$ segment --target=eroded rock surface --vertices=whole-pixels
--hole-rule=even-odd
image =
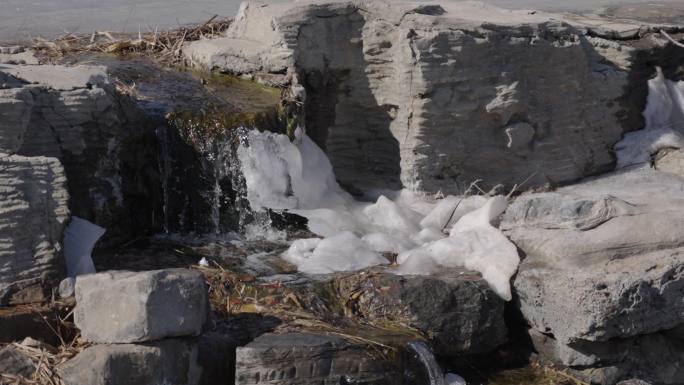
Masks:
[[[74,314],[74,320],[85,340],[101,343],[129,343],[154,340],[177,336],[196,336],[200,334],[208,312],[207,288],[200,273],[185,269],[169,269],[136,273],[130,272],[108,272],[78,277],[76,283],[76,300],[77,304]]]
[[[64,170],[58,159],[46,157],[29,157],[3,154],[0,148],[0,229],[0,306],[21,303],[40,302],[50,297],[49,288],[59,282],[60,277],[64,274],[61,259],[61,247],[62,233],[69,215],[67,204],[69,196],[67,192]]]
[[[674,384],[681,380],[681,362],[675,357],[660,366],[643,362],[653,362],[653,357],[667,351],[680,357],[681,339],[666,333],[684,324],[684,230],[682,219],[684,212],[684,179],[676,175],[649,169],[641,169],[617,173],[590,180],[549,193],[531,194],[518,197],[501,220],[504,231],[526,256],[520,266],[514,285],[522,314],[532,327],[533,338],[543,332],[547,337],[535,339],[554,342],[542,350],[565,365],[582,369],[600,367],[598,376],[608,376],[600,383],[611,384],[631,374],[641,374],[657,383]]]
[[[601,20],[572,19],[538,12],[510,11],[470,2],[420,6],[372,1],[353,1],[296,5],[245,3],[224,38],[188,44],[184,50],[186,57],[195,64],[234,73],[269,72],[296,72],[295,82],[306,88],[306,123],[309,135],[327,151],[339,180],[348,187],[407,186],[428,191],[453,192],[474,179],[484,179],[485,184],[515,184],[533,175],[531,184],[562,183],[611,169],[614,161],[610,147],[619,140],[624,130],[640,128],[631,120],[630,105],[621,102],[628,79],[631,48],[605,39],[643,31],[637,22],[603,23],[608,30],[598,35],[592,26]]]

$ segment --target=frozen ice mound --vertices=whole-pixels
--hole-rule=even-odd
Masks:
[[[383,254],[395,254],[400,265],[396,271],[401,274],[435,274],[447,267],[462,267],[480,272],[496,293],[506,300],[511,298],[510,279],[517,269],[519,259],[516,248],[497,227],[499,217],[507,207],[507,199],[502,196],[491,197],[477,196],[460,197],[450,196],[440,199],[407,190],[375,192],[377,199],[372,203],[356,201],[337,184],[332,167],[325,153],[298,128],[294,143],[286,135],[249,131],[238,152],[247,188],[247,197],[253,209],[267,208],[288,210],[308,218],[308,229],[323,238],[296,239],[283,255],[284,259],[294,264],[304,273],[317,274],[357,270],[390,262]]]
[[[650,157],[661,149],[670,148],[684,148],[684,81],[675,82],[665,79],[661,68],[657,67],[656,77],[647,81],[649,90],[646,107],[643,113],[645,120],[645,127],[641,130],[627,133],[622,140],[615,145],[617,156],[617,169],[638,165],[646,165],[650,163]]]

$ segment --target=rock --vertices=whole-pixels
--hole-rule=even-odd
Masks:
[[[137,273],[114,271],[76,277],[76,308],[74,314],[74,322],[81,331],[82,337],[89,341],[103,343],[128,343],[146,341],[176,336],[195,336],[200,334],[208,312],[207,288],[200,272],[183,269],[167,269]]]
[[[156,193],[161,189],[154,130],[147,127],[148,118],[138,111],[129,98],[121,94],[110,84],[104,66],[31,66],[0,64],[0,152],[32,157],[47,156],[60,159],[69,180],[70,206],[71,213],[113,230],[108,233],[109,241],[139,233],[162,221],[152,213],[160,211],[161,193]]]
[[[58,290],[60,299],[61,298],[66,298],[74,296],[75,292],[75,278],[69,277],[67,277],[60,282]]]
[[[57,367],[57,372],[66,385],[149,385],[154,384],[191,385],[198,384],[202,369],[197,364],[197,349],[196,342],[190,340],[168,339],[162,341],[140,345],[127,344],[115,345],[95,345],[87,348],[73,358]]]
[[[518,197],[503,216],[501,228],[526,256],[514,281],[514,288],[518,295],[522,313],[534,328],[543,333],[552,333],[558,341],[566,344],[575,341],[603,341],[672,329],[683,322],[684,306],[681,295],[684,285],[684,198],[684,178],[652,170],[638,170],[609,175],[560,189],[553,193],[531,194]]]
[[[684,177],[684,150],[670,149],[662,150],[655,155],[655,168],[662,171],[676,174]]]
[[[394,366],[360,346],[353,345],[340,337],[305,333],[287,333],[285,334],[267,334],[257,338],[246,346],[237,348],[236,355],[236,385],[264,384],[277,385],[296,384],[300,385],[361,383],[366,384],[399,384],[401,380],[401,369]]]
[[[574,370],[592,383],[612,385],[620,380],[636,377],[662,384],[679,384],[684,377],[682,357],[684,342],[681,331],[684,326],[682,292],[684,288],[684,199],[684,177],[649,169],[638,169],[603,176],[547,193],[526,194],[518,197],[502,217],[501,228],[525,255],[513,284],[522,314],[531,326],[530,337],[541,357]]]
[[[69,212],[67,205],[68,196],[63,168],[58,159],[45,157],[26,157],[14,155],[5,155],[0,152],[0,202],[0,260],[4,261],[0,267],[0,306],[12,304],[40,302],[49,297],[47,289],[58,282],[63,273],[63,267],[60,261],[61,237]]]
[[[6,374],[18,376],[22,376],[28,379],[32,377],[36,370],[36,368],[32,360],[12,345],[10,345],[0,349],[0,374]]]
[[[652,385],[647,382],[637,379],[629,379],[631,380],[622,381],[617,384],[618,385]]]
[[[1,64],[0,71],[31,83],[45,86],[56,90],[67,91],[85,87],[98,86],[102,86],[108,82],[108,77],[106,73],[106,68],[101,66],[79,66],[47,65],[33,65],[33,66],[9,64]]]
[[[347,274],[332,281],[333,289],[352,314],[367,320],[383,320],[413,327],[429,338],[432,345],[439,356],[460,356],[474,354],[487,353],[506,342],[507,330],[504,320],[504,302],[477,273],[454,269],[435,276],[401,276],[390,273],[381,273]]]
[[[354,0],[312,4],[280,4],[244,3],[224,38],[189,43],[184,49],[185,56],[194,64],[236,73],[267,71],[296,73],[306,92],[305,104],[307,133],[328,153],[339,181],[350,189],[406,186],[427,191],[454,192],[478,178],[488,187],[501,183],[510,186],[534,175],[529,184],[566,183],[613,167],[612,145],[620,139],[624,130],[639,129],[638,114],[624,112],[642,108],[621,102],[629,83],[625,44],[606,45],[588,38],[588,21],[539,12],[511,11],[471,2],[452,2],[436,6]],[[613,23],[598,33],[625,39],[641,28],[641,22]]]

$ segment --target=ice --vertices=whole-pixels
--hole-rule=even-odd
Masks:
[[[371,233],[363,236],[362,240],[366,243],[368,248],[374,251],[383,253],[386,252],[398,254],[416,247],[417,245],[410,240],[393,235],[382,233]]]
[[[483,206],[487,200],[485,197],[476,195],[464,198],[452,196],[449,196],[439,202],[434,209],[427,214],[420,223],[420,227],[427,228],[449,229],[464,215]]]
[[[365,208],[362,212],[367,216],[369,223],[377,227],[383,229],[391,234],[400,235],[408,235],[419,232],[420,215],[409,208],[399,206],[397,203],[393,202],[383,195],[379,197],[376,203]]]
[[[503,196],[494,197],[474,196],[463,197],[449,196],[440,199],[408,190],[366,192],[367,202],[356,201],[337,184],[330,162],[322,151],[298,128],[293,142],[285,135],[249,131],[238,151],[247,187],[247,197],[253,209],[267,208],[287,209],[308,219],[308,228],[321,238],[296,239],[283,255],[284,259],[296,265],[301,272],[315,274],[357,270],[390,262],[381,254],[388,253],[397,254],[400,265],[395,271],[401,274],[433,274],[450,267],[460,267],[479,271],[497,293],[508,301],[511,297],[509,280],[517,268],[519,259],[515,246],[495,227],[502,212],[506,209],[507,201]]]
[[[649,165],[651,155],[664,148],[684,148],[684,81],[674,82],[666,79],[658,66],[656,77],[648,81],[649,92],[646,107],[643,113],[646,124],[644,129],[626,134],[623,139],[615,145],[617,156],[617,169],[637,165]]]
[[[335,179],[332,167],[327,157],[308,136],[303,135],[298,145],[292,144],[287,136],[274,133],[253,131],[248,131],[246,139],[247,145],[241,145],[238,150],[238,155],[247,186],[247,196],[252,208],[293,209],[311,209],[343,206],[353,199],[340,188]]]
[[[491,223],[506,209],[506,199],[500,195],[489,199],[485,206],[466,215],[459,220],[451,231],[449,237],[432,242],[415,249],[399,254],[397,261],[400,265],[399,272],[403,274],[430,274],[439,271],[439,267],[464,267],[468,269],[479,271],[495,292],[506,300],[511,300],[510,279],[517,269],[519,258],[516,247],[496,228]]]
[[[323,239],[316,238],[295,240],[291,246],[283,255],[284,259],[296,265],[300,271],[312,274],[323,274],[341,271],[354,271],[377,265],[387,264],[389,261],[376,252],[372,251],[365,242],[349,231],[343,231],[336,235]]]

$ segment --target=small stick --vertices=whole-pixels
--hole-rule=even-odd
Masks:
[[[673,44],[679,47],[684,48],[684,44],[677,41],[673,38],[666,32],[664,30],[660,29],[659,32],[665,37]]]

